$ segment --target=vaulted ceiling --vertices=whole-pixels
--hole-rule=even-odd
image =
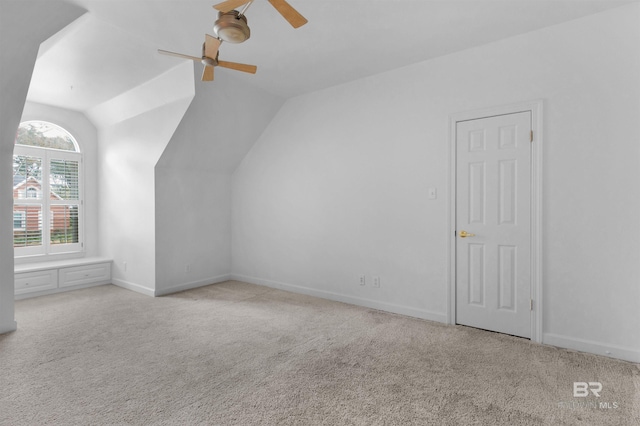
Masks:
[[[216,67],[216,81],[206,84],[224,84],[230,73],[243,82],[285,98],[332,86],[581,17],[632,2],[608,0],[356,0],[288,0],[310,23],[294,30],[266,0],[256,0],[246,13],[251,31],[251,38],[243,44],[222,43],[219,59],[258,65],[258,73],[253,75]],[[29,100],[74,110],[85,111],[143,83],[178,65],[182,59],[158,55],[157,48],[200,56],[205,33],[214,34],[212,28],[218,14],[211,6],[219,1],[107,0],[67,0],[86,9],[86,14],[42,45],[29,92]]]

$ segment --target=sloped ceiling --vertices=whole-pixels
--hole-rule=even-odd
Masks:
[[[266,0],[257,0],[246,13],[253,35],[243,44],[222,43],[220,59],[258,65],[258,74],[253,75],[217,68],[215,81],[208,84],[224,84],[229,72],[242,82],[281,97],[286,98],[328,87],[577,18],[632,2],[609,0],[323,0],[289,0],[292,5],[309,20],[309,24],[294,30]],[[81,111],[85,111],[168,70],[183,60],[156,54],[158,48],[199,56],[205,33],[213,33],[212,27],[217,15],[212,5],[219,1],[159,0],[68,0],[88,10],[87,14],[42,47],[31,84],[29,100]]]
[[[120,28],[98,18],[95,14],[87,13],[42,45],[32,79],[28,100],[46,104],[58,103],[65,108],[86,111],[152,79],[162,73],[180,64],[180,61],[168,62],[155,53],[152,45]]]

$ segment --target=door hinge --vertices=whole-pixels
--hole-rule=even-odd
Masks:
[[[534,133],[532,129],[530,132],[530,142],[533,142],[534,138]]]
[[[533,311],[533,299],[530,299],[530,311]]]

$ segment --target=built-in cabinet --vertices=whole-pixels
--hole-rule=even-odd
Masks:
[[[15,294],[17,295],[34,292],[54,289],[58,287],[58,272],[55,268],[54,270],[47,270],[30,272],[16,273],[15,276]]]
[[[52,262],[33,264],[16,265],[14,277],[16,299],[36,296],[98,285],[111,283],[111,260],[102,258],[89,258],[79,260]]]

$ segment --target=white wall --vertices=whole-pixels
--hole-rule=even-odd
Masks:
[[[4,2],[0,3],[0,94],[0,170],[0,218],[12,217],[13,196],[11,183],[13,146],[40,43],[84,13],[83,10],[74,6],[57,2],[41,2],[25,4],[21,2]],[[14,284],[13,275],[14,265],[11,221],[4,219],[0,223],[0,333],[15,330],[16,324],[14,317]]]
[[[78,143],[83,154],[84,208],[84,253],[69,255],[51,255],[47,260],[55,260],[61,258],[98,256],[98,195],[97,172],[97,138],[97,129],[82,113],[32,102],[26,102],[22,116],[21,121],[38,120],[47,121],[58,125],[71,133]],[[33,262],[43,260],[36,257],[15,259],[15,264]]]
[[[155,220],[156,215],[155,196],[155,166],[193,98],[194,92],[191,65],[186,62],[152,80],[94,108],[90,116],[99,123],[99,245],[101,254],[113,259],[112,280],[114,284],[150,295],[154,295],[156,283],[155,268],[156,231]]]
[[[233,71],[216,69],[216,82],[200,82],[201,67],[198,63],[193,69],[196,88],[194,99],[155,168],[156,220],[156,295],[227,280],[231,271],[231,174],[284,102],[283,99],[235,80]]]
[[[150,295],[160,295],[228,279],[231,267],[230,175],[282,104],[282,99],[238,82],[224,71],[218,71],[215,84],[200,82],[201,66],[186,61],[158,78],[89,110],[88,114],[100,127],[100,245],[102,254],[114,259],[112,274],[114,284]]]
[[[448,174],[448,118],[452,113],[544,98],[544,204],[543,342],[640,361],[640,261],[640,240],[638,231],[640,176],[640,4],[634,4],[289,100],[234,173],[232,199],[232,247],[233,277],[248,281],[290,289],[445,322],[447,310]],[[381,276],[381,288],[359,287],[356,276],[361,273]],[[438,199],[427,200],[427,187],[438,188]]]
[[[201,170],[156,168],[156,281],[155,294],[160,295],[228,280],[231,266],[231,230],[230,225],[231,183],[230,174]]]

